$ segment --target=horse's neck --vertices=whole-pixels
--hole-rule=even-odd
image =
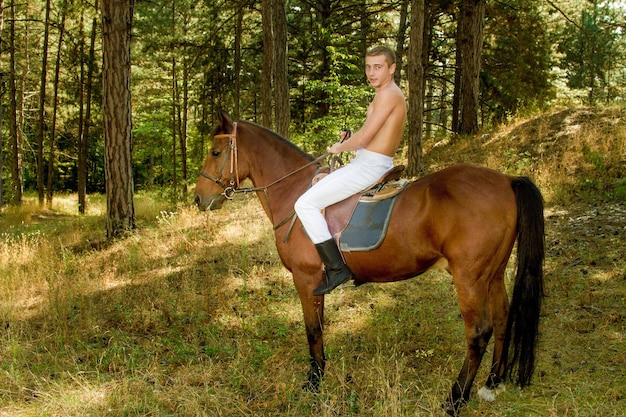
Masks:
[[[265,211],[273,223],[279,222],[293,210],[293,205],[297,199],[308,187],[316,169],[315,166],[308,167],[300,171],[296,172],[300,168],[305,167],[310,161],[304,154],[285,143],[281,143],[280,138],[266,144],[262,144],[251,150],[250,169],[250,178],[255,187],[263,189],[259,192],[259,197]]]

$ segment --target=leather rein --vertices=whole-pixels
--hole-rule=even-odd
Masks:
[[[237,122],[233,122],[233,129],[231,133],[221,134],[214,135],[214,139],[229,138],[229,151],[225,156],[220,169],[218,176],[214,177],[201,170],[198,174],[222,187],[223,191],[221,195],[231,201],[236,193],[245,193],[261,191],[265,194],[270,212],[270,217],[273,222],[273,217],[269,197],[268,189],[272,186],[297,173],[312,165],[316,164],[330,155],[329,153],[325,153],[312,161],[294,170],[264,186],[258,187],[253,187],[239,188],[240,182],[238,170],[237,128]],[[285,239],[286,240],[295,220],[295,209],[288,216],[276,225],[274,226],[274,230],[278,229],[292,219],[291,225]],[[229,182],[226,184],[221,180],[228,160],[230,160]]]

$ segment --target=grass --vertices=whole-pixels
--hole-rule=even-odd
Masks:
[[[254,196],[238,197],[218,212],[200,213],[190,206],[171,206],[154,194],[141,193],[135,199],[139,229],[127,239],[105,241],[104,198],[90,195],[87,215],[76,216],[76,195],[57,196],[52,210],[41,210],[30,195],[21,207],[5,207],[0,214],[0,416],[441,416],[440,405],[460,367],[464,351],[463,329],[450,276],[438,270],[405,282],[340,289],[328,297],[326,322],[327,373],[318,396],[302,391],[308,367],[308,353],[299,302],[289,275],[276,255],[271,228]],[[455,138],[446,145],[425,144],[430,170],[455,162],[475,162],[534,178],[547,197],[546,224],[547,235],[546,292],[536,373],[532,385],[522,391],[511,386],[491,404],[472,399],[461,416],[625,416],[626,405],[626,261],[624,255],[626,202],[620,192],[626,158],[624,109],[591,109],[573,109],[515,122],[483,137]],[[479,387],[487,375],[483,365],[476,382]]]

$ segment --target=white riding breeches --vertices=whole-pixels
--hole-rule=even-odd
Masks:
[[[383,174],[393,167],[393,158],[389,156],[363,149],[356,151],[356,156],[347,165],[332,172],[323,178],[309,189],[296,201],[294,208],[303,225],[306,232],[314,244],[322,243],[332,238],[322,211],[326,207],[348,198],[356,193],[363,191],[375,184]]]

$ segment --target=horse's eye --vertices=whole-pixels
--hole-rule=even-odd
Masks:
[[[217,157],[220,156],[220,151],[216,150],[212,150],[211,152],[213,157]]]

